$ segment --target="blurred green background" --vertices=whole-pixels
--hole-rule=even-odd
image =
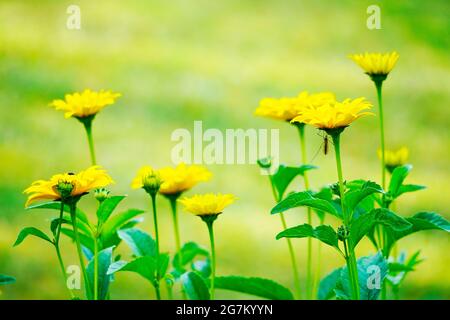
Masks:
[[[193,120],[203,120],[203,128],[280,128],[282,162],[295,165],[300,159],[297,132],[287,124],[252,116],[260,99],[267,96],[291,96],[303,91],[334,91],[339,99],[364,96],[375,103],[375,90],[367,76],[346,56],[350,53],[397,50],[401,58],[385,84],[384,97],[388,149],[406,145],[411,149],[410,162],[415,165],[408,182],[427,185],[427,190],[404,196],[397,204],[399,213],[408,216],[422,210],[435,211],[449,218],[449,124],[450,82],[448,1],[282,1],[270,0],[248,1],[181,1],[16,1],[0,0],[0,273],[17,276],[17,284],[1,287],[0,299],[67,299],[52,247],[36,238],[29,238],[20,247],[12,247],[18,232],[25,226],[35,226],[46,230],[54,212],[25,212],[23,190],[33,181],[59,172],[83,170],[90,162],[84,131],[80,123],[47,106],[50,101],[72,91],[110,89],[124,94],[115,105],[106,109],[95,119],[94,128],[98,159],[117,182],[112,188],[114,194],[130,194],[120,209],[134,207],[149,210],[149,201],[143,191],[130,190],[130,182],[139,167],[146,163],[157,167],[171,165],[171,132],[177,128],[193,129]],[[209,165],[214,177],[211,182],[202,184],[190,192],[234,192],[240,199],[222,215],[216,225],[219,275],[233,274],[271,278],[292,288],[290,262],[284,241],[274,239],[280,228],[279,218],[269,214],[273,201],[267,178],[253,165]],[[401,248],[410,253],[420,248],[426,260],[406,281],[401,297],[407,299],[450,298],[449,252],[450,240],[445,233],[427,232],[401,240]],[[379,143],[378,120],[374,117],[366,117],[356,122],[343,136],[344,174],[347,179],[361,178],[379,180],[379,167],[376,153]],[[336,181],[333,155],[313,157],[322,144],[316,130],[308,129],[308,156],[320,169],[309,174],[314,188]],[[153,288],[136,274],[119,273],[111,290],[112,299],[145,299],[153,296]],[[207,233],[200,220],[181,212],[181,237],[208,246]],[[172,224],[167,202],[160,198],[162,248],[173,252]],[[382,30],[369,30],[366,26],[367,6],[380,4]],[[81,7],[81,30],[66,29],[67,8],[72,3]],[[323,248],[323,274],[344,263],[331,249]],[[63,246],[66,264],[77,264],[74,246],[65,237]],[[305,274],[305,241],[295,241],[301,274]],[[305,212],[300,209],[287,213],[290,226],[305,222]],[[80,207],[92,212],[96,201],[86,196]],[[363,255],[374,251],[366,239],[356,253]],[[217,298],[242,298],[246,296],[218,290]],[[152,231],[151,219],[148,213],[141,228]],[[119,250],[127,257],[129,250],[122,244]],[[337,227],[337,222],[329,217],[326,222]],[[293,187],[301,187],[300,180]]]

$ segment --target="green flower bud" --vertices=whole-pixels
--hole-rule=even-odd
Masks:
[[[162,181],[159,174],[155,172],[143,178],[142,183],[143,183],[143,187],[146,192],[150,194],[156,194],[159,190],[162,183]]]
[[[101,203],[102,202],[108,198],[110,197],[110,191],[105,188],[99,188],[94,191],[94,195],[96,199],[97,200]]]
[[[60,195],[62,200],[68,199],[71,195],[72,191],[73,191],[74,187],[73,183],[68,181],[60,180],[56,186],[56,190],[59,194]]]

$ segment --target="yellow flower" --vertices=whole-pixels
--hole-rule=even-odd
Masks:
[[[331,101],[335,100],[334,94],[327,92],[311,94],[305,91],[300,93],[297,97],[285,97],[277,99],[275,98],[265,98],[260,101],[260,105],[255,111],[255,115],[260,116],[268,117],[279,120],[290,121],[298,115],[300,110],[305,107],[313,107]]]
[[[216,194],[208,193],[210,194],[199,195],[195,195],[191,197],[185,197],[177,201],[184,205],[185,210],[199,216],[217,215],[223,212],[224,209],[231,204],[236,200],[235,196],[231,194]]]
[[[394,52],[382,54],[380,53],[373,53],[357,54],[349,55],[349,58],[355,62],[369,75],[388,75],[395,66],[399,56],[398,52]]]
[[[118,93],[114,93],[110,91],[103,91],[97,92],[86,89],[81,93],[75,92],[77,93],[69,94],[65,95],[65,100],[58,99],[53,101],[50,105],[54,107],[57,110],[61,110],[65,111],[65,118],[75,117],[78,118],[83,118],[95,115],[105,107],[114,103],[117,98],[122,95]]]
[[[299,115],[292,120],[292,122],[298,122],[312,125],[320,129],[329,129],[344,128],[351,124],[352,122],[361,117],[367,115],[371,115],[374,113],[368,112],[361,112],[370,109],[372,105],[362,97],[353,100],[347,99],[342,102],[329,102],[315,108],[303,108]]]
[[[188,190],[200,182],[208,181],[212,175],[207,169],[201,166],[194,165],[188,166],[184,163],[180,163],[176,168],[166,167],[159,170],[159,172],[162,182],[159,192],[164,195],[176,195]]]
[[[147,191],[153,193],[158,191],[160,187],[162,182],[161,178],[160,173],[149,166],[145,166],[140,169],[135,177],[132,182],[131,187],[135,189],[143,188]]]
[[[407,163],[409,155],[409,151],[407,147],[402,147],[397,150],[385,150],[385,165],[387,169],[391,172],[397,167],[401,166]],[[378,150],[378,155],[380,159],[382,155],[381,150]]]
[[[33,182],[31,186],[24,190],[24,193],[29,195],[25,206],[27,206],[33,202],[40,200],[66,200],[83,195],[94,189],[104,187],[112,183],[114,183],[110,176],[99,166],[91,166],[91,167],[77,174],[71,173],[65,173],[52,176],[50,180],[40,180]]]

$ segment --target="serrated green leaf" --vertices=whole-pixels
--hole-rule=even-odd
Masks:
[[[126,196],[113,196],[106,199],[100,204],[96,214],[97,214],[98,220],[99,220],[99,224],[104,224],[102,223],[106,222],[117,206],[125,197]]]
[[[361,239],[372,231],[375,225],[380,224],[388,227],[394,230],[406,230],[411,228],[411,224],[405,219],[397,215],[393,212],[387,209],[383,208],[377,208],[366,214],[361,215],[356,219],[353,220],[350,227],[350,249],[354,249]]]
[[[210,300],[210,295],[209,290],[204,279],[199,275],[195,272],[185,272],[181,277],[181,281],[183,288],[190,300]]]
[[[134,254],[139,257],[144,256],[148,256],[155,257],[157,253],[156,250],[156,243],[150,235],[136,228],[130,229],[118,230],[118,235],[131,249]]]
[[[13,246],[16,246],[23,242],[25,238],[31,235],[35,236],[49,242],[53,244],[52,240],[48,237],[45,233],[38,229],[33,227],[28,227],[21,230]]]
[[[133,227],[142,220],[132,219],[145,212],[143,210],[133,209],[128,210],[114,215],[107,220],[103,225],[101,229],[100,239],[103,247],[117,246],[121,241],[116,232],[121,229],[128,229]]]
[[[180,266],[180,252],[177,252],[174,257],[172,263],[175,269],[180,270],[180,271],[184,270],[184,266],[188,264],[193,262],[193,261],[198,255],[205,256],[209,256],[209,251],[204,248],[198,245],[197,243],[193,242],[189,242],[184,244],[182,248],[180,249],[181,253],[182,260]]]
[[[282,199],[286,190],[294,178],[299,175],[303,175],[305,171],[318,168],[312,165],[304,165],[297,167],[288,166],[281,164],[278,168],[277,172],[271,177],[273,183],[275,188],[276,188],[279,199]]]
[[[231,276],[221,276],[215,278],[215,287],[218,289],[222,289],[234,291],[248,294],[267,299],[274,300],[293,300],[293,296],[290,290],[272,280],[263,278],[255,277]]]
[[[147,256],[141,256],[130,262],[122,261],[118,261],[111,264],[108,270],[107,274],[113,274],[120,271],[127,271],[137,273],[149,281],[153,284],[155,284],[156,275],[157,267],[157,261],[155,257]]]
[[[333,247],[341,252],[339,248],[337,234],[331,226],[326,225],[322,225],[315,228],[308,224],[305,224],[289,228],[279,233],[276,237],[277,240],[281,238],[301,238],[310,237],[315,238]]]
[[[345,208],[348,212],[352,214],[359,203],[367,197],[375,193],[384,193],[383,189],[379,185],[374,182],[370,181],[364,181],[361,186],[356,188],[350,189],[345,195]]]
[[[113,248],[112,247],[101,250],[98,254],[98,300],[106,300],[112,275],[107,274],[109,268],[112,263],[112,254]],[[86,270],[90,285],[92,291],[87,293],[88,299],[94,299],[94,265],[95,263],[93,257],[89,262]]]
[[[439,230],[443,231],[450,232],[450,222],[438,214],[433,212],[419,212],[413,216],[405,219],[411,224],[411,228],[404,230],[396,230],[392,228],[385,228],[386,244],[387,252],[389,252],[394,243],[403,238],[407,236],[420,231],[431,230]]]
[[[281,201],[272,209],[271,214],[281,213],[292,208],[303,206],[309,207],[329,213],[335,216],[340,218],[340,216],[335,208],[329,201],[313,197],[309,191],[305,191],[288,195],[285,199]]]
[[[328,300],[334,297],[335,295],[335,290],[338,282],[340,278],[341,270],[341,268],[337,268],[330,273],[328,274],[320,281],[318,289],[317,298],[320,300]]]
[[[14,277],[2,274],[0,274],[0,285],[2,285],[11,284],[16,282],[16,278]]]

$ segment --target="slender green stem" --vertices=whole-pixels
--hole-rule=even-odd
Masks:
[[[91,160],[92,165],[96,165],[96,157],[95,153],[93,137],[92,132],[92,119],[84,121],[81,122],[85,125],[84,126],[86,131],[89,147],[90,152]]]
[[[317,291],[319,282],[320,281],[321,267],[321,254],[322,242],[320,241],[318,241],[317,246],[317,255],[315,273],[315,278],[313,284],[313,289],[312,291],[314,296],[316,296]],[[325,224],[324,223],[324,219],[321,219],[320,224],[321,225]]]
[[[98,241],[97,237],[95,237],[94,242],[94,300],[98,300],[98,279],[99,275],[98,254]]]
[[[177,207],[177,198],[179,197],[171,197],[169,199],[172,211],[173,224],[174,228],[175,243],[176,247],[176,251],[178,254],[179,265],[182,266],[182,261],[183,261],[181,249],[181,244],[180,237],[178,220]]]
[[[70,212],[72,223],[76,245],[78,257],[79,259],[80,265],[85,283],[86,288],[87,292],[92,292],[90,287],[90,283],[89,281],[84,263],[83,255],[82,253],[81,244],[79,236],[77,224],[76,209],[76,205],[77,204],[74,203],[70,204]]]
[[[155,234],[156,250],[156,271],[157,269],[156,276],[155,289],[157,300],[161,300],[160,287],[160,283],[159,285],[161,275],[159,274],[159,270],[160,248],[159,236],[158,225],[157,215],[156,200],[156,193],[151,193],[152,207]]]
[[[64,210],[64,204],[65,203],[61,202],[61,205],[59,217],[59,222],[57,230],[55,237],[54,246],[55,244],[55,249],[59,264],[64,280],[64,284],[67,288],[67,276],[65,267],[60,250],[60,245],[59,247],[61,228]],[[74,295],[71,289],[68,288],[70,295],[73,300],[74,296]]]
[[[339,184],[340,197],[341,201],[341,205],[344,221],[344,225],[348,228],[350,225],[350,213],[346,211],[345,204],[345,193],[343,176],[342,169],[341,157],[340,140],[340,133],[332,135],[335,151],[336,162]],[[351,243],[348,243],[348,254],[346,254],[347,260],[347,265],[349,272],[351,281],[353,282],[353,299],[359,300],[359,289],[358,272],[356,264],[356,259],[353,247]]]
[[[216,263],[215,245],[214,238],[213,225],[213,221],[207,221],[206,223],[208,228],[211,250],[211,257],[212,261],[211,262],[211,280],[210,295],[210,299],[214,301],[215,289],[215,283]]]
[[[307,270],[306,279],[307,287],[306,289],[307,299],[312,299],[314,295],[313,289],[315,286],[314,280],[315,282],[316,277],[313,278],[312,271],[312,238],[308,236],[307,243]],[[307,163],[307,158],[305,136],[305,124],[298,124],[297,127],[299,132],[301,151],[301,160],[303,165]],[[309,180],[307,171],[303,172],[303,177],[305,190],[309,190]],[[312,226],[312,212],[310,207],[307,207],[307,223]]]
[[[297,263],[294,250],[291,239],[290,238],[286,238],[286,242],[288,247],[288,249],[290,256],[291,261],[294,280],[294,284],[296,292],[297,298],[300,299],[301,297],[301,293],[300,280],[299,276]],[[269,173],[269,178],[274,198],[277,203],[281,200],[281,199],[276,190],[273,181],[272,177]],[[287,228],[287,224],[283,213],[280,213],[280,217],[283,229],[284,230],[288,229]]]
[[[175,195],[168,197],[171,207],[173,223],[174,231],[175,243],[178,260],[179,267],[183,267],[183,255],[181,249],[181,244],[179,228],[178,219],[177,200],[179,196],[180,195]],[[183,299],[186,300],[187,298],[185,291],[183,289],[181,290]]]
[[[382,81],[375,81],[375,86],[376,86],[379,109],[380,129],[381,152],[381,168],[382,186],[384,190],[386,186],[386,178],[385,157],[385,144],[384,123],[383,107],[382,100]]]

